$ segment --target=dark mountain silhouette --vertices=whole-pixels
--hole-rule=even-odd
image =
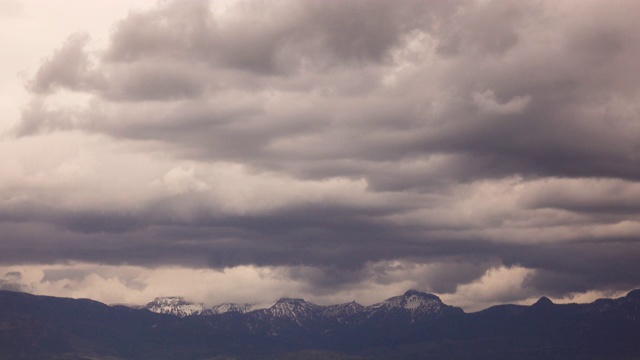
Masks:
[[[531,306],[500,305],[475,313],[464,313],[461,309],[444,304],[437,296],[412,290],[368,307],[356,303],[322,306],[310,303],[302,299],[281,299],[267,308],[246,311],[246,307],[225,306],[229,311],[218,313],[203,311],[184,317],[119,306],[109,306],[92,300],[59,298],[0,290],[0,359],[197,359],[235,358],[384,359],[640,359],[640,290],[635,290],[620,299],[601,299],[589,304],[555,304],[545,296]],[[156,298],[155,303],[195,307],[174,297],[170,303]]]

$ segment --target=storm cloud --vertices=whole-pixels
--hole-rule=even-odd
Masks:
[[[515,301],[546,294],[560,299],[582,293],[627,290],[640,285],[640,104],[638,63],[640,48],[639,4],[632,1],[599,2],[543,1],[310,1],[236,1],[225,3],[162,1],[150,8],[135,10],[114,23],[107,42],[97,47],[88,33],[70,34],[25,80],[30,97],[2,143],[0,191],[0,262],[5,265],[78,263],[123,266],[231,269],[243,266],[278,269],[277,275],[300,282],[299,295],[349,296],[348,288],[403,283],[442,294],[473,294],[478,283],[490,289],[501,273],[512,271],[520,286],[516,294],[501,290],[481,301]]]

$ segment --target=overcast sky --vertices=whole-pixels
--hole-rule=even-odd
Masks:
[[[0,0],[0,114],[0,288],[60,296],[87,297],[110,303],[145,303],[157,296],[178,295],[211,304],[227,301],[267,301],[289,295],[324,304],[355,300],[367,305],[413,288],[439,295],[448,303],[473,311],[498,302],[530,302],[544,294],[558,301],[589,301],[600,296],[618,296],[640,284],[640,1],[309,1],[74,1]]]

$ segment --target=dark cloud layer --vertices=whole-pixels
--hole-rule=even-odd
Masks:
[[[282,203],[265,201],[264,210],[229,211],[225,200],[208,195],[215,176],[184,175],[175,192],[142,199],[134,206],[115,204],[102,210],[86,204],[61,206],[42,200],[11,200],[0,208],[3,237],[0,262],[52,262],[73,260],[114,264],[206,266],[220,268],[245,264],[299,266],[286,275],[310,283],[315,291],[331,291],[365,279],[380,278],[386,270],[371,264],[397,260],[436,265],[423,279],[424,288],[448,294],[499,266],[519,266],[534,270],[523,285],[558,297],[576,291],[628,289],[640,283],[639,213],[640,141],[637,58],[640,53],[640,29],[634,15],[640,10],[636,2],[377,1],[235,2],[222,17],[205,2],[161,2],[153,9],[131,13],[115,24],[108,47],[99,51],[88,51],[89,36],[73,35],[41,65],[28,85],[34,97],[24,110],[16,132],[21,138],[63,132],[79,132],[138,145],[151,156],[200,164],[241,164],[247,176],[262,180],[275,175],[285,183],[329,186],[337,178],[357,185],[338,191],[339,195],[306,199],[304,191],[291,189],[291,199]],[[54,106],[50,99],[63,91],[85,94],[91,99],[81,104]],[[242,189],[258,199],[273,189],[250,184]]]

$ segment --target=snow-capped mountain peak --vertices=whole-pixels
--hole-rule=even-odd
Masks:
[[[156,297],[152,303],[162,305],[171,305],[176,306],[190,304],[182,297]]]
[[[266,304],[250,303],[244,303],[240,304],[234,303],[221,303],[223,304],[216,305],[208,309],[205,313],[209,315],[210,314],[221,314],[231,312],[236,312],[244,314],[252,311],[260,309],[269,308],[272,304],[264,305]]]
[[[156,313],[176,315],[182,317],[192,315],[198,315],[202,314],[205,308],[203,304],[199,303],[193,303],[187,302],[183,297],[158,297],[143,307],[146,309]]]
[[[410,312],[412,315],[417,314],[437,314],[441,312],[445,306],[440,299],[440,298],[435,295],[425,293],[414,290],[409,290],[403,295],[390,298],[380,303],[372,305],[368,307],[375,311],[395,309],[401,309]]]
[[[298,320],[298,319],[314,317],[321,308],[321,306],[311,303],[299,298],[281,298],[272,306],[268,309],[265,310],[275,317],[286,317]]]
[[[182,317],[193,315],[216,315],[231,312],[235,312],[244,314],[252,311],[271,307],[273,303],[224,303],[210,307],[208,307],[201,303],[195,303],[189,302],[181,297],[156,297],[153,301],[146,304],[143,308],[156,313],[176,315]]]

